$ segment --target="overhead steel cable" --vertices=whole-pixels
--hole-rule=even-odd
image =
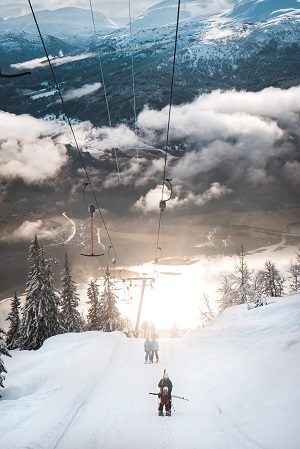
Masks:
[[[91,0],[89,0],[91,13],[95,38],[96,44],[97,53],[99,65],[101,75],[101,79],[103,87],[106,106],[108,117],[108,121],[111,132],[114,154],[116,162],[118,176],[120,181],[120,173],[118,160],[117,155],[116,147],[114,143],[114,138],[112,128],[112,124],[110,110],[108,102],[108,98],[106,88],[104,77],[104,75],[101,58],[99,50],[97,43],[97,35],[95,21],[93,9]]]
[[[135,130],[137,126],[136,104],[135,87],[135,82],[134,65],[133,46],[132,31],[132,27],[131,8],[131,4],[130,0],[129,1],[129,22],[130,38],[131,58],[131,62],[132,80],[133,100],[133,108],[134,116]]]
[[[36,16],[31,3],[31,0],[28,0],[29,5],[32,13],[39,36],[42,43],[47,60],[55,83],[55,85],[61,101],[65,117],[70,128],[74,141],[77,150],[80,158],[81,163],[85,173],[88,183],[90,186],[93,197],[101,218],[109,240],[111,248],[113,248],[117,260],[118,258],[114,246],[113,246],[111,238],[98,202],[92,183],[79,146],[72,124],[68,115],[67,111],[60,88],[54,71],[52,66],[46,46],[36,18]]]
[[[175,70],[176,57],[179,26],[180,8],[180,0],[178,0],[177,16],[176,23],[176,28],[174,44],[172,71],[170,90],[169,106],[168,113],[168,117],[166,137],[165,152],[164,161],[163,178],[162,185],[161,204],[163,201],[164,191],[166,179],[166,175],[167,161],[169,141],[170,127],[171,114],[173,98],[173,90]],[[159,243],[162,226],[162,215],[164,210],[161,206],[160,211],[158,228],[157,239],[156,251],[156,255],[155,259],[157,260],[157,256],[159,247]]]

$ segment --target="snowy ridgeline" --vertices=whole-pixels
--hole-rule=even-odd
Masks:
[[[213,449],[299,449],[300,387],[300,293],[275,300],[267,306],[247,311],[244,305],[226,309],[209,328],[190,331],[182,339],[159,339],[160,363],[144,366],[143,339],[127,339],[122,333],[90,332],[58,335],[48,339],[38,351],[12,351],[13,358],[3,357],[8,371],[0,407],[0,434],[1,448],[80,449],[151,449],[155,448],[186,449],[198,448]],[[174,385],[173,394],[186,397],[189,401],[173,399],[175,410],[170,418],[157,416],[157,397],[147,393],[158,391],[157,384],[165,367]]]

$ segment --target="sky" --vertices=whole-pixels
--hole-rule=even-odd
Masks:
[[[1,446],[6,449],[63,449],[67,448],[78,449],[110,448],[119,449],[192,449],[203,446],[207,449],[299,449],[300,371],[300,293],[289,297],[272,299],[267,306],[247,311],[245,305],[229,308],[208,328],[190,331],[180,339],[158,338],[160,361],[156,364],[144,364],[143,338],[127,338],[121,333],[90,332],[59,335],[48,339],[38,351],[11,351],[12,358],[2,357],[7,369],[0,409],[0,434]],[[148,393],[158,393],[158,384],[165,368],[173,384],[173,395],[186,399],[173,398],[172,417],[159,417],[157,411],[157,397]]]
[[[109,17],[129,18],[129,3],[132,17],[135,17],[143,12],[158,2],[154,0],[109,0],[105,1],[101,0],[92,0],[92,6],[93,10],[101,12]],[[46,6],[44,0],[32,0],[31,3],[35,12],[39,10],[46,9],[51,10],[66,7],[76,7],[86,9],[90,8],[90,0],[48,0]],[[12,0],[2,0],[0,16],[4,18],[15,17],[30,13],[30,8],[27,1],[23,2]]]

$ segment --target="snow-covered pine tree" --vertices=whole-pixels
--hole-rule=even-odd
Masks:
[[[291,292],[296,292],[300,291],[300,245],[296,254],[296,259],[292,259],[290,262],[289,275],[288,279],[290,283],[290,286]]]
[[[18,297],[16,291],[11,301],[11,310],[6,320],[11,321],[7,332],[6,343],[7,347],[11,350],[15,349],[19,347],[20,329],[21,324],[20,315],[20,306],[21,302],[19,297]]]
[[[52,261],[45,259],[43,249],[39,244],[36,236],[30,248],[29,253],[29,272],[27,280],[25,304],[23,308],[23,316],[20,335],[20,349],[35,350],[41,347],[44,341],[50,337],[63,332],[60,324],[59,299],[54,289],[51,265]]]
[[[3,374],[3,373],[7,373],[4,363],[1,357],[1,355],[5,355],[11,357],[11,355],[9,352],[5,342],[3,338],[2,339],[2,334],[5,334],[4,330],[0,327],[0,387],[3,388],[4,388],[4,383],[5,377]],[[0,397],[2,396],[0,392]]]
[[[58,261],[51,259],[45,259],[43,247],[41,247],[41,273],[42,293],[39,304],[39,316],[41,319],[42,324],[41,329],[41,345],[49,337],[63,333],[64,331],[63,325],[61,319],[61,315],[59,307],[60,305],[60,300],[54,285],[52,264]]]
[[[77,293],[76,285],[72,278],[70,264],[67,253],[65,255],[64,270],[62,273],[62,289],[60,301],[61,309],[61,318],[65,332],[82,332],[84,329],[84,322],[80,313],[77,308],[79,304],[79,297]]]
[[[20,349],[32,349],[37,320],[36,315],[36,311],[38,300],[38,293],[40,273],[40,248],[37,237],[36,235],[29,249],[29,255],[28,260],[29,268],[26,286],[26,297],[24,306],[22,311],[23,315],[21,325],[19,342],[20,344]]]
[[[117,296],[113,291],[114,285],[111,281],[111,275],[108,266],[104,276],[104,289],[100,296],[100,316],[101,320],[100,325],[100,329],[106,332],[111,332],[117,330],[122,330],[122,323],[120,314],[118,309],[116,305],[116,300]]]
[[[279,297],[283,296],[284,292],[283,283],[284,285],[285,280],[280,274],[280,272],[276,269],[275,265],[272,261],[268,260],[264,263],[265,269],[259,271],[257,277],[259,287],[264,297]]]
[[[91,331],[100,330],[100,320],[101,322],[100,313],[99,291],[99,287],[96,283],[96,280],[91,280],[87,290],[87,295],[89,299],[89,301],[87,301],[87,304],[90,304],[87,315],[86,319],[87,321],[87,330]]]

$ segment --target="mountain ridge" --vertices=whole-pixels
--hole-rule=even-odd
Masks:
[[[240,89],[257,91],[270,86],[290,87],[299,83],[299,65],[298,61],[300,29],[300,25],[296,14],[288,15],[282,14],[266,22],[254,23],[232,22],[232,17],[214,13],[209,20],[189,19],[180,21],[176,61],[175,84],[180,87],[180,92],[174,91],[174,101],[177,105],[182,102],[191,101],[202,92],[207,92],[217,89]],[[78,33],[71,36],[72,27],[68,27],[68,37],[60,36],[60,31],[47,42],[48,53],[59,58],[58,81],[63,78],[74,85],[74,70],[79,75],[78,82],[93,83],[99,80],[98,54],[101,57],[113,110],[117,115],[117,122],[131,120],[128,107],[128,99],[132,94],[131,65],[133,61],[136,81],[137,108],[141,110],[146,103],[155,107],[162,107],[168,103],[168,85],[170,78],[174,40],[174,23],[168,24],[151,29],[137,29],[131,33],[129,27],[106,28],[101,31],[106,34],[97,36],[97,43],[91,27],[88,31],[86,25],[91,18],[85,9],[85,20],[82,20],[83,34]],[[12,32],[7,26],[5,30],[0,22],[1,69],[6,71],[31,59],[46,58],[37,33],[29,33],[24,31]],[[28,79],[23,81],[26,87],[33,91],[39,92],[39,85],[46,80],[51,88],[52,82],[42,67],[35,67],[35,83]],[[245,0],[239,3],[233,2],[232,11],[249,10],[250,4],[255,7],[256,1]],[[85,110],[81,111],[74,102],[69,102],[73,114],[82,121]],[[43,116],[49,107],[49,97],[45,105],[40,99],[37,116]],[[36,110],[37,103],[24,97],[29,112]],[[147,11],[154,10],[161,5],[171,6],[175,1],[160,2]],[[65,64],[62,56],[72,55],[74,62]],[[13,110],[7,103],[6,91],[1,101],[9,110]],[[124,97],[123,106],[116,108],[116,99]],[[65,9],[56,11],[55,15],[63,14],[61,20],[65,20]],[[99,112],[104,125],[107,118],[105,112]],[[295,5],[294,0],[290,0],[287,6]],[[88,56],[83,61],[81,57],[82,52]],[[190,2],[189,4],[202,4],[204,2]],[[54,110],[58,113],[57,105],[53,104]],[[12,106],[17,106],[12,97]],[[105,16],[99,12],[101,19]],[[114,84],[114,90],[111,85],[112,80]],[[272,71],[267,69],[272,65]]]

